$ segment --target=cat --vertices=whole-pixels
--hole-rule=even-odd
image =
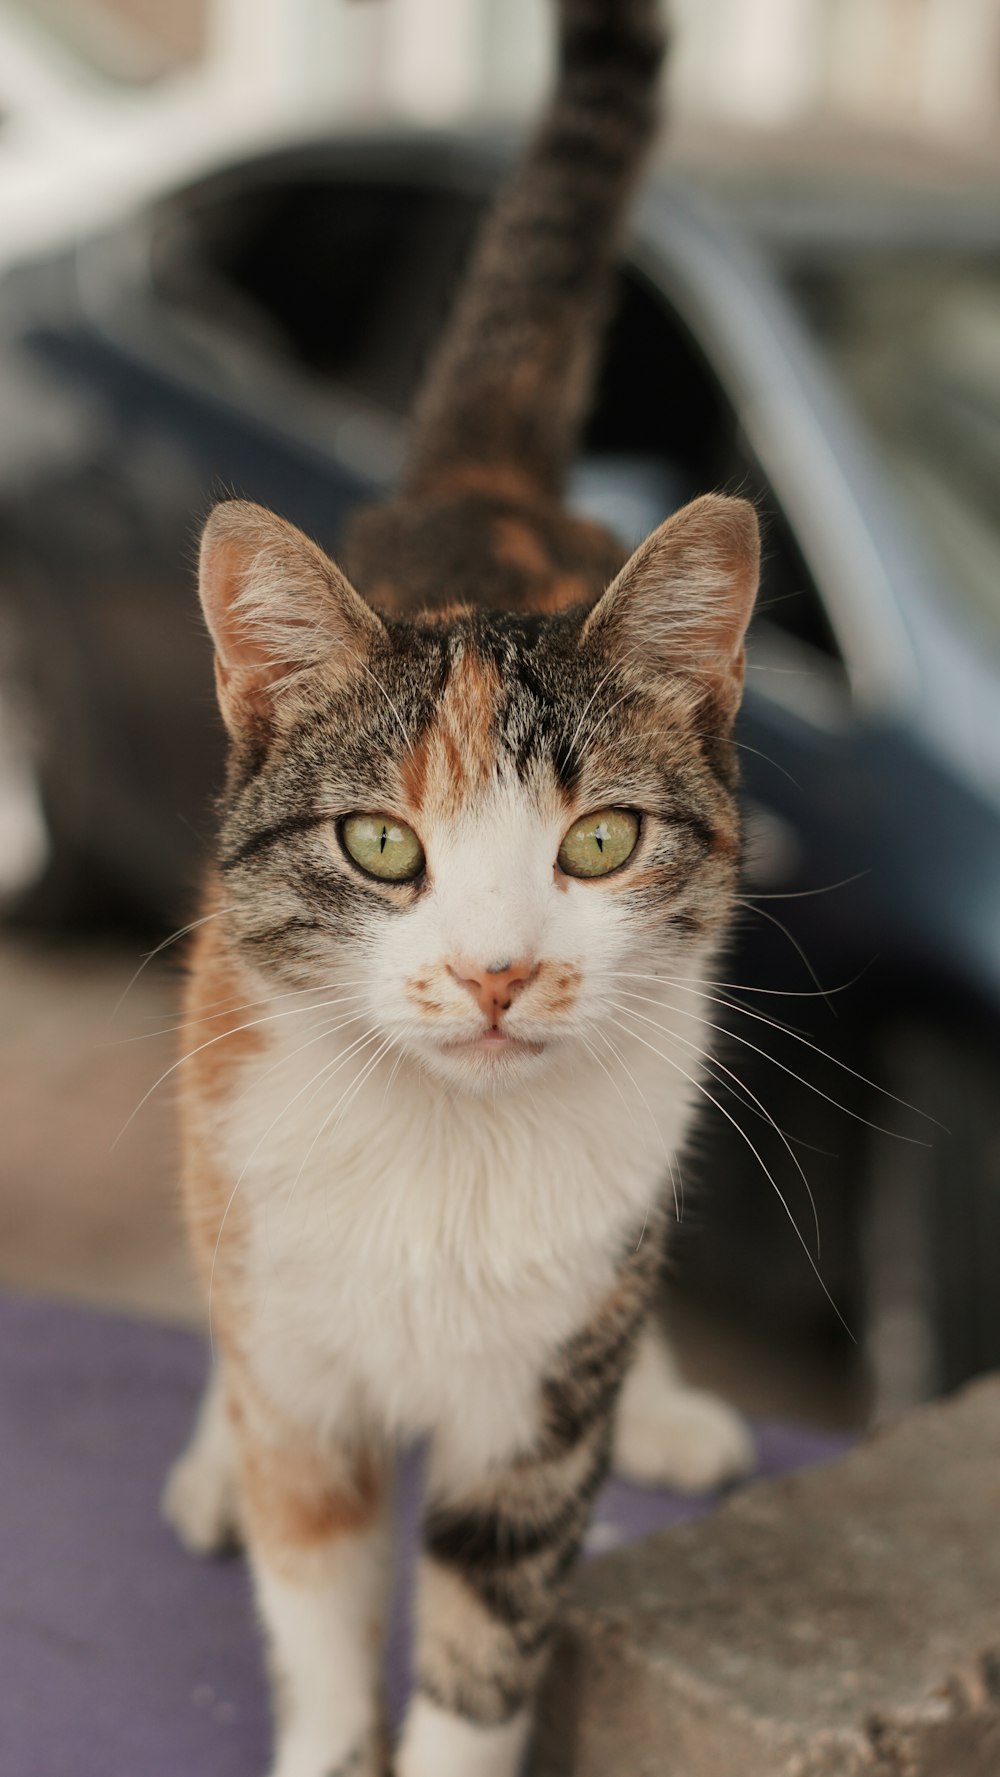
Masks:
[[[353,523],[339,566],[280,517],[235,499],[215,507],[203,534],[199,582],[231,753],[218,848],[185,996],[194,1049],[182,1064],[183,1196],[194,1258],[208,1297],[218,1360],[191,1447],[168,1480],[165,1511],[193,1549],[245,1541],[271,1660],[277,1735],[271,1777],[515,1777],[524,1756],[559,1599],[612,1455],[632,1476],[709,1485],[748,1466],[747,1433],[729,1409],[683,1387],[649,1317],[668,1232],[671,1170],[688,1131],[709,1035],[702,1005],[736,893],[741,849],[733,727],[758,576],[758,526],[750,503],[709,493],[670,517],[629,560],[611,535],[565,511],[560,494],[586,414],[627,204],[655,126],[663,37],[655,0],[557,0],[560,69],[541,128],[489,217],[414,412],[410,458],[398,495]],[[428,1503],[418,1587],[415,1690],[393,1755],[378,1704],[392,1452],[407,1439],[428,1439]]]

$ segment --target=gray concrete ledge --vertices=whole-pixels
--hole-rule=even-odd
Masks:
[[[1000,1777],[1000,1378],[990,1378],[881,1432],[843,1460],[746,1490],[709,1519],[668,1531],[588,1564],[575,1580],[540,1718],[536,1777],[944,1777]]]

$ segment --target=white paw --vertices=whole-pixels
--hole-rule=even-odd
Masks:
[[[325,1753],[320,1755],[306,1747],[295,1747],[279,1754],[269,1777],[386,1777],[389,1768],[384,1743],[381,1739],[362,1748],[358,1746],[340,1758]]]
[[[418,1693],[411,1702],[404,1725],[396,1763],[397,1777],[516,1777],[523,1767],[524,1752],[530,1728],[530,1711],[523,1709],[507,1722],[496,1726],[478,1725],[452,1714],[431,1701],[425,1694]]]
[[[240,1538],[238,1501],[231,1469],[195,1444],[176,1461],[168,1475],[161,1499],[161,1513],[188,1551],[201,1555],[218,1554],[239,1544]]]
[[[622,1478],[642,1485],[667,1487],[687,1494],[707,1493],[748,1474],[754,1466],[754,1448],[747,1426],[733,1409],[707,1392],[678,1386],[651,1403],[630,1403],[626,1388],[616,1428],[613,1462],[615,1472]]]
[[[750,1434],[740,1415],[714,1395],[685,1385],[660,1326],[653,1320],[645,1326],[638,1341],[634,1360],[626,1377],[619,1406],[613,1454],[613,1469],[624,1479],[643,1485],[666,1487],[692,1494],[710,1492],[751,1472],[756,1457]]]

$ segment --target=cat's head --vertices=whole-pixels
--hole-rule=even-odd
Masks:
[[[219,701],[233,743],[219,858],[227,920],[243,955],[272,979],[295,988],[335,986],[360,994],[358,1016],[439,1075],[475,1090],[516,1082],[574,1042],[599,1047],[609,1008],[628,976],[665,968],[686,977],[723,928],[732,902],[740,847],[730,731],[742,689],[744,636],[758,581],[756,514],[746,502],[711,495],[685,508],[646,541],[595,605],[548,616],[517,616],[457,607],[410,622],[376,615],[324,554],[297,531],[261,509],[234,501],[214,510],[202,546],[201,593],[215,645]]]

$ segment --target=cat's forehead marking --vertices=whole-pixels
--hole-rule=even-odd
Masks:
[[[425,719],[412,743],[395,758],[402,812],[419,821],[447,820],[477,804],[482,807],[489,787],[508,780],[519,783],[533,805],[541,795],[549,818],[558,819],[571,808],[579,788],[580,762],[576,741],[582,729],[585,740],[595,725],[601,729],[594,755],[602,757],[621,732],[620,718],[612,728],[603,728],[601,698],[610,677],[603,662],[591,662],[581,654],[572,615],[468,615],[459,609],[450,623],[438,612],[428,623],[421,642],[432,647],[426,657],[409,636],[409,670],[415,683],[439,685],[431,694]],[[566,595],[570,602],[576,586],[567,582]]]
[[[401,762],[402,787],[412,809],[418,814],[431,808],[436,812],[453,812],[487,785],[496,770],[496,718],[502,694],[502,681],[498,666],[464,639],[456,641],[447,682],[431,723]]]

